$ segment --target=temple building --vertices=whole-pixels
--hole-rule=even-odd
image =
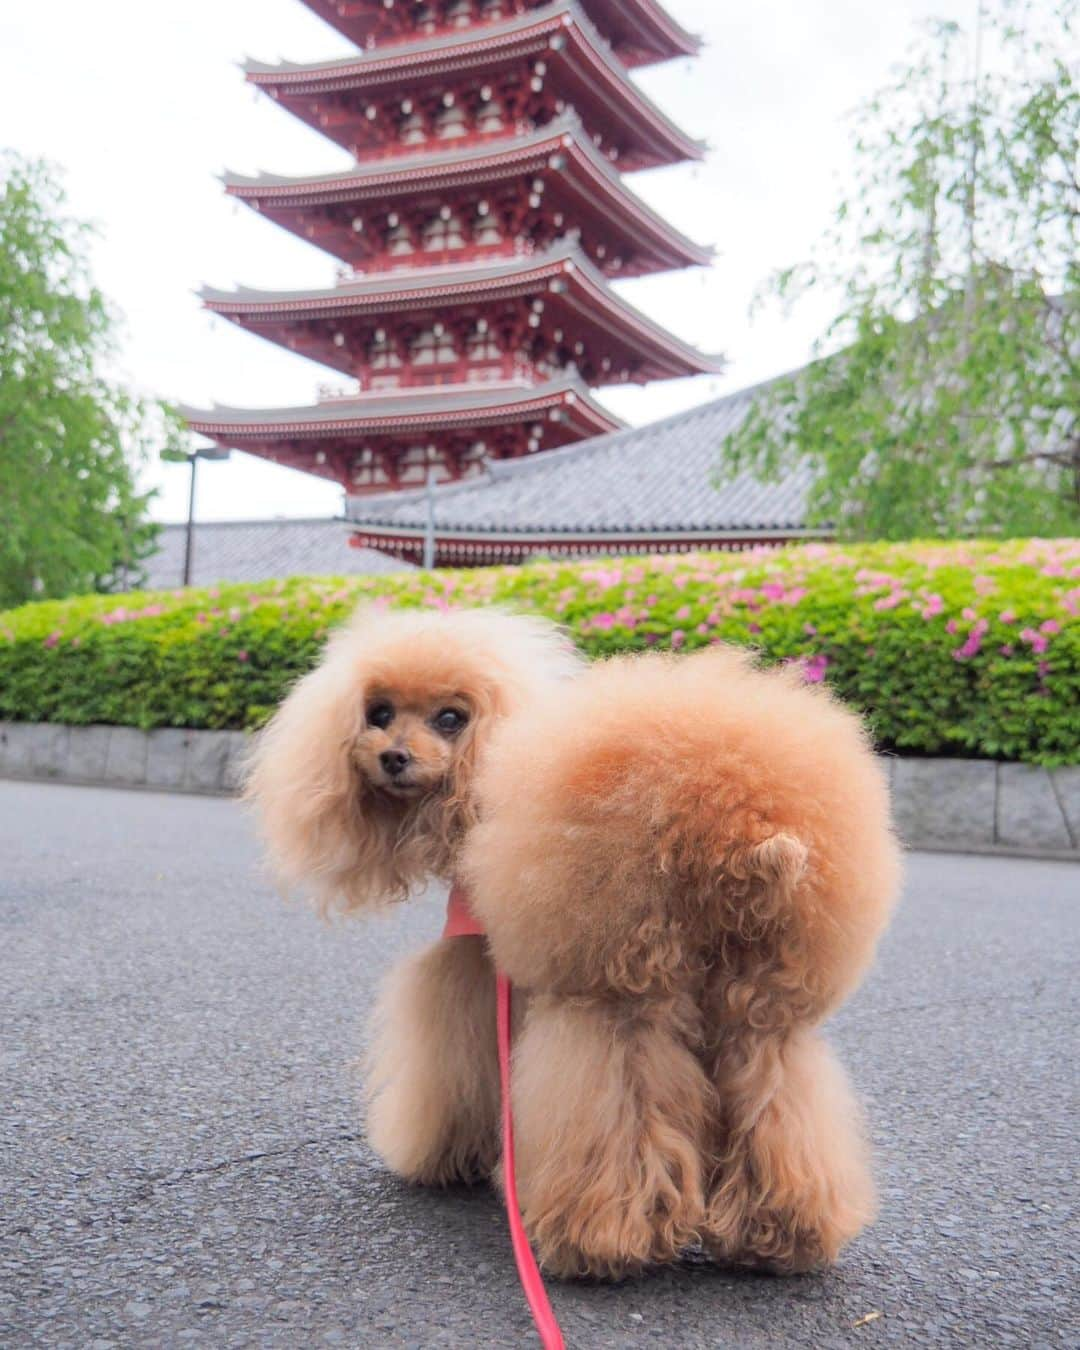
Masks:
[[[722,359],[704,355],[655,323],[612,289],[618,279],[708,263],[711,252],[682,235],[629,189],[623,173],[700,158],[704,149],[673,124],[634,84],[629,69],[695,53],[698,44],[653,0],[305,0],[309,7],[358,46],[356,55],[312,65],[248,63],[247,80],[293,114],[349,151],[353,165],[336,174],[296,179],[226,176],[227,193],[340,260],[335,286],[301,292],[204,290],[209,311],[340,373],[349,383],[323,389],[312,406],[257,410],[222,407],[183,410],[191,428],[216,442],[339,482],[351,499],[477,476],[494,461],[523,459],[617,431],[622,425],[593,395],[598,388],[720,371]]]

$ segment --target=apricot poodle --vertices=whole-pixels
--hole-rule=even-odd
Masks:
[[[858,719],[789,671],[760,672],[744,654],[721,648],[682,658],[651,656],[611,660],[582,673],[555,629],[533,620],[470,613],[363,616],[331,643],[324,666],[298,685],[261,739],[250,785],[282,876],[311,885],[320,904],[355,911],[400,899],[432,877],[463,880],[489,937],[442,940],[392,971],[377,1008],[367,1087],[370,1142],[397,1174],[419,1183],[499,1177],[498,1098],[492,958],[515,981],[517,1022],[513,1073],[518,1185],[527,1231],[552,1274],[622,1277],[700,1242],[719,1259],[792,1272],[827,1264],[872,1216],[874,1200],[858,1106],[817,1025],[856,987],[888,918],[900,877],[885,784]]]

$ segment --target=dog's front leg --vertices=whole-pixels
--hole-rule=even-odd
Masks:
[[[396,1174],[416,1183],[440,1185],[486,1178],[494,1170],[499,1154],[499,1085],[495,1030],[495,975],[482,937],[461,937],[442,941],[402,963],[390,973],[380,996],[367,1064],[367,1131],[370,1144]]]

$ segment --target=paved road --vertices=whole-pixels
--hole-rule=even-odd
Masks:
[[[498,1204],[488,1192],[417,1193],[383,1174],[360,1137],[348,1068],[378,974],[392,958],[438,930],[437,897],[370,924],[327,930],[303,909],[286,906],[261,878],[248,820],[230,801],[0,782],[0,1346],[97,1347],[508,1347],[533,1345]],[[624,1287],[557,1286],[552,1293],[572,1350],[606,1347],[1057,1346],[1077,1344],[1075,1234],[1067,1236],[1074,1153],[1078,868],[1060,864],[923,855],[912,859],[907,898],[872,979],[835,1025],[835,1037],[868,1102],[879,1157],[884,1216],[828,1276],[787,1281],[724,1272],[695,1261]]]

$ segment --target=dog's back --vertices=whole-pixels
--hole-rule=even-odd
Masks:
[[[799,1270],[829,1260],[872,1213],[873,1200],[854,1103],[841,1070],[812,1029],[852,991],[866,970],[895,900],[900,870],[885,781],[859,719],[791,669],[762,671],[737,650],[717,648],[684,659],[653,655],[605,662],[505,724],[493,740],[478,781],[481,820],[462,860],[477,912],[488,929],[495,962],[519,984],[547,999],[597,1010],[590,1035],[622,1047],[623,1078],[610,1085],[612,1096],[649,1102],[649,1082],[633,1082],[627,1046],[640,1041],[638,1065],[681,1062],[681,1089],[658,1110],[677,1113],[683,1126],[659,1132],[643,1106],[638,1118],[638,1144],[691,1131],[701,1162],[699,1183],[683,1185],[689,1228],[725,1257]],[[669,1161],[648,1166],[642,1156],[638,1172],[662,1175]],[[635,1130],[632,1109],[619,1127]]]

